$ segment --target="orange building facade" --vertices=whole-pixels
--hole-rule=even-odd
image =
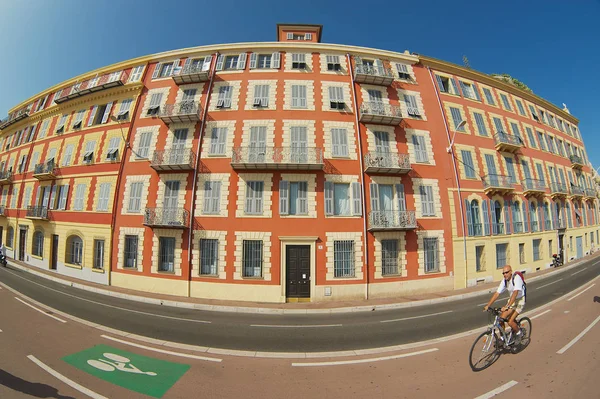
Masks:
[[[232,44],[185,49],[133,59],[88,73],[46,90],[11,110],[0,126],[0,235],[9,256],[44,269],[90,281],[151,292],[214,299],[278,302],[339,300],[394,296],[459,288],[500,278],[499,270],[505,263],[532,272],[549,266],[553,252],[575,259],[593,251],[598,239],[598,198],[575,117],[531,93],[489,75],[418,55],[321,43],[321,25],[277,25],[277,42]]]

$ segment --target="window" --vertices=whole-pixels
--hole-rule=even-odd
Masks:
[[[99,187],[99,191],[96,211],[108,211],[108,206],[111,184],[112,183],[101,183]]]
[[[149,155],[149,151],[152,137],[152,132],[142,132],[140,136],[138,150],[136,154],[136,158],[141,159],[147,159]]]
[[[118,121],[124,121],[128,120],[129,116],[129,112],[131,105],[133,101],[132,99],[126,99],[120,103],[120,107],[116,117]]]
[[[538,138],[540,146],[540,147],[543,151],[547,151],[545,142],[543,133],[539,131],[536,131]]]
[[[421,114],[418,105],[416,97],[417,96],[411,95],[404,94],[404,101],[406,105],[408,115],[417,118],[421,119]]]
[[[132,213],[139,213],[140,211],[142,195],[144,183],[142,182],[135,182],[130,185],[129,190],[130,188],[130,194],[127,212]]]
[[[484,253],[485,247],[483,246],[476,246],[476,271],[484,271],[485,269],[485,257]]]
[[[262,277],[263,249],[263,241],[259,240],[243,240],[243,251],[242,255],[243,271],[243,277],[253,277],[255,278]]]
[[[327,70],[330,71],[341,71],[341,69],[340,56],[336,55],[327,55],[326,58],[327,66]]]
[[[141,65],[134,67],[131,72],[129,81],[132,82],[136,82],[141,80],[142,73],[144,69],[144,65]]]
[[[39,257],[43,257],[44,236],[43,232],[39,231],[35,231],[33,235],[33,239],[32,254],[35,256]]]
[[[461,115],[460,109],[454,107],[450,107],[451,114],[454,125],[454,128],[456,131],[465,132],[465,127],[464,125],[459,128],[459,124],[461,123],[463,119]]]
[[[510,182],[513,183],[517,183],[517,179],[513,162],[513,159],[510,157],[505,157],[505,160],[509,177]]]
[[[412,80],[412,78],[410,74],[408,65],[399,63],[397,63],[396,66],[399,78],[400,79],[408,80]]]
[[[292,108],[307,108],[307,89],[305,85],[292,85],[292,105],[291,103]]]
[[[12,248],[13,248],[14,234],[14,228],[11,226],[9,226],[7,230],[6,245],[7,247]],[[4,195],[6,199],[6,192]]]
[[[537,145],[533,133],[531,129],[527,127],[526,130],[529,141],[532,148],[537,149]]]
[[[460,95],[456,82],[454,79],[438,75],[436,75],[436,78],[440,92],[453,94],[456,95]]]
[[[124,268],[137,268],[138,244],[138,235],[125,235],[124,261]]]
[[[499,201],[494,201],[492,204],[491,215],[492,213],[492,234],[497,235],[504,234],[504,229],[505,225],[502,221],[502,207]]]
[[[519,101],[518,99],[514,101],[516,102],[519,114],[523,116],[526,116],[525,110],[523,104],[520,100]]]
[[[113,161],[117,161],[118,159],[119,146],[120,142],[120,138],[118,137],[114,137],[110,139],[107,150],[106,160]]]
[[[358,182],[348,183],[335,183],[325,181],[325,214],[329,216],[349,216],[353,215],[357,216],[362,214],[362,207],[360,191],[360,185]]]
[[[526,262],[525,248],[525,244],[523,243],[519,243],[519,256],[520,264],[525,264]]]
[[[224,69],[227,70],[237,69],[238,67],[238,63],[239,57],[240,56],[236,55],[225,56],[225,62]]]
[[[231,108],[231,103],[232,93],[233,89],[232,86],[221,86],[220,88],[219,86],[219,91],[217,103],[216,107],[219,108]]]
[[[483,90],[485,96],[487,101],[490,105],[495,105],[495,102],[492,94],[490,89],[484,87]]]
[[[516,201],[512,203],[513,228],[513,231],[515,234],[524,232],[523,231],[523,225],[521,212],[521,208],[520,203]]]
[[[79,111],[78,111],[75,117],[75,119],[73,123],[73,129],[80,129],[82,126],[83,119],[85,112],[85,110],[81,110]]]
[[[218,251],[219,241],[216,239],[201,239],[199,243],[200,251],[200,275],[210,275],[214,276],[217,275],[218,257]]]
[[[435,211],[435,205],[432,186],[419,186],[421,199],[422,209],[422,216],[436,216]]]
[[[425,144],[425,138],[422,136],[412,135],[412,140],[415,152],[415,161],[419,163],[429,163],[428,157],[427,148]]]
[[[517,124],[513,122],[511,122],[510,125],[511,125],[512,133],[519,139],[521,143],[523,142],[521,134],[519,128]]]
[[[501,93],[500,92],[500,96],[502,100],[504,106],[506,110],[511,111],[512,111],[512,109],[507,96],[505,94]]]
[[[354,252],[354,241],[348,240],[341,241],[334,241],[334,277],[355,277]]]
[[[493,120],[496,131],[496,133],[506,133],[502,123],[501,119],[496,117],[493,117]]]
[[[24,206],[22,207],[26,208],[31,205],[32,187],[27,187],[25,191],[24,202]]]
[[[107,122],[112,108],[112,102],[109,103],[93,107],[88,122],[88,126],[95,125],[103,124]]]
[[[75,198],[73,206],[73,210],[80,211],[84,210],[85,205],[85,197],[84,199],[86,188],[86,184],[78,184],[75,188]]]
[[[38,104],[38,106],[36,108],[36,112],[37,112],[44,109],[42,108],[46,107],[45,106],[49,95],[46,95]]]
[[[56,133],[58,134],[63,133],[65,129],[64,129],[68,115],[65,114],[60,117],[60,119],[57,124]]]
[[[329,94],[330,108],[333,109],[344,110],[345,108],[345,103],[343,93],[343,88],[341,87],[329,87],[328,90]]]
[[[264,181],[248,181],[246,187],[246,192],[245,213],[255,215],[263,215],[263,199]]]
[[[13,187],[12,191],[11,204],[10,208],[16,209],[16,205],[18,194],[18,188],[14,187]]]
[[[548,120],[551,127],[556,128],[555,122],[554,120],[554,116],[549,114],[548,115]]]
[[[332,139],[332,157],[348,157],[349,153],[347,133],[347,129],[336,128],[331,129]]]
[[[382,252],[381,254],[382,258],[382,276],[399,275],[398,258],[398,240],[389,239],[387,240],[381,240]]]
[[[475,178],[476,176],[471,152],[466,150],[461,150],[461,154],[462,160],[464,166],[465,174],[466,178]]]
[[[439,272],[439,261],[438,242],[438,238],[425,237],[427,238],[423,238],[425,267],[425,272]]]
[[[58,205],[57,209],[61,210],[65,210],[66,208],[66,204],[68,196],[69,186],[70,185],[61,185],[60,187],[59,185]]]
[[[95,239],[94,242],[94,249],[93,268],[98,270],[102,270],[104,267],[104,253],[105,241],[100,239]]]
[[[268,107],[269,99],[269,85],[256,85],[254,88],[254,101],[253,106],[256,107]]]
[[[165,272],[174,272],[175,246],[176,241],[174,237],[159,237],[159,258],[158,271]]]
[[[63,154],[62,166],[69,166],[71,162],[74,150],[74,145],[72,144],[70,144],[66,146],[64,156]]]
[[[267,69],[271,68],[272,55],[270,54],[258,54],[256,62],[257,62],[256,67],[259,69]],[[251,56],[251,58],[257,54],[253,53]],[[252,65],[252,61],[251,59],[251,63]]]
[[[26,170],[27,156],[28,155],[22,155],[19,162],[18,169],[18,173],[22,173]]]
[[[173,69],[174,64],[171,61],[170,63],[166,63],[158,64],[157,67],[159,70],[158,77],[168,77],[172,75]]]
[[[220,201],[221,181],[204,181],[204,197],[203,214],[220,214]]]
[[[213,128],[211,134],[211,143],[209,153],[209,155],[225,155],[226,151],[226,146],[227,128],[221,127],[223,128]]]
[[[546,116],[546,113],[544,111],[540,109],[539,111],[540,113],[541,119],[544,123],[548,124]]]
[[[94,156],[96,141],[92,140],[86,143],[85,151],[83,155],[83,163],[86,164],[92,164],[94,161]]]
[[[292,69],[305,69],[306,67],[305,54],[299,54],[295,53],[293,54],[292,55]]]
[[[496,265],[497,269],[503,268],[507,263],[507,254],[508,244],[496,244]]]
[[[152,94],[149,106],[147,110],[147,115],[151,115],[152,116],[157,115],[160,109],[160,106],[162,101],[163,93],[159,92],[160,93],[152,93]]]
[[[479,135],[482,136],[487,137],[488,133],[484,122],[483,115],[478,113],[474,113],[474,118],[477,126],[478,132]]]
[[[535,109],[532,105],[528,105],[529,108],[532,115],[533,119],[539,122],[540,120]]]
[[[42,124],[38,137],[40,139],[45,137],[47,133],[49,127],[50,121],[50,119],[47,119],[43,121]]]
[[[559,130],[562,132],[564,132],[564,128],[563,121],[561,119],[557,118],[556,120],[558,125]]]
[[[468,236],[482,236],[482,225],[480,217],[480,211],[479,202],[476,200],[466,200],[467,217],[468,231]]]
[[[473,84],[461,81],[459,81],[460,86],[463,94],[465,98],[467,98],[480,101],[479,93],[478,93],[476,88]]]
[[[534,239],[533,242],[533,260],[536,261],[541,259],[541,254],[540,249],[541,243],[541,239]]]
[[[282,180],[279,185],[280,201],[280,215],[304,215],[308,214],[307,191],[307,182],[290,182]]]
[[[73,265],[77,265],[82,266],[83,243],[82,239],[77,236],[71,236],[67,238],[66,249],[66,258],[65,262]]]

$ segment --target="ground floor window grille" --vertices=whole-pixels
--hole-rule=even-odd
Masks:
[[[425,268],[425,272],[439,272],[439,262],[438,239],[436,238],[424,238],[424,248]]]
[[[126,235],[125,238],[124,264],[124,268],[137,268],[138,241],[138,236]]]
[[[259,240],[243,240],[243,277],[262,277],[263,248],[263,242]]]
[[[342,241],[334,241],[334,277],[355,277],[354,251],[354,241],[348,240]]]
[[[175,238],[171,237],[159,237],[159,271],[170,272],[174,272],[174,262],[175,242]]]
[[[382,273],[385,277],[385,275],[395,275],[399,274],[398,263],[398,240],[382,240],[381,244],[382,246]]]
[[[200,239],[200,275],[217,275],[218,253],[218,247],[219,241],[216,239]]]

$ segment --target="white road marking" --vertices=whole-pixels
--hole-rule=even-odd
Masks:
[[[587,269],[587,267],[584,268],[578,271],[571,274],[571,276],[575,275]]]
[[[1,328],[0,330],[0,334],[2,332]]]
[[[81,300],[100,305],[112,308],[135,313],[147,315],[155,317],[177,320],[193,322],[198,323],[209,324],[213,323],[210,321],[198,320],[192,319],[172,317],[172,316],[159,315],[151,313],[145,312],[124,308],[95,301],[70,294],[48,287],[36,282],[30,280],[26,280],[29,282],[40,286],[52,291],[71,297]],[[24,278],[13,273],[17,277],[24,279]]]
[[[36,364],[47,372],[68,385],[82,393],[92,398],[97,399],[109,399],[79,384],[59,373],[42,362],[32,355],[26,357]]]
[[[530,317],[531,320],[535,319],[545,314],[546,314],[552,310],[550,309],[547,310],[541,313],[537,314],[534,316]]]
[[[564,353],[573,345],[587,333],[590,329],[594,327],[594,325],[600,321],[600,316],[598,316],[592,323],[577,336],[566,345],[557,352],[558,354],[562,354]]]
[[[571,312],[567,310],[563,312],[565,313],[566,314],[570,313]]]
[[[194,355],[183,353],[170,351],[151,347],[131,342],[112,337],[105,335],[101,335],[101,337],[128,345],[148,350],[171,355],[176,356],[201,360],[216,362],[221,362],[222,359]]]
[[[299,363],[292,363],[292,366],[298,367],[331,366],[354,364],[367,363],[395,359],[414,356],[431,352],[438,351],[438,348],[433,348],[429,349],[420,351],[397,355],[375,358],[343,361],[327,362]]]
[[[518,384],[519,383],[513,380],[495,389],[477,397],[474,399],[488,399],[493,397],[505,391]]]
[[[250,327],[256,327],[277,328],[317,328],[336,327],[340,327],[343,325],[342,324],[320,325],[266,325],[252,324],[254,325],[250,325]]]
[[[553,282],[543,285],[539,287],[536,288],[539,289],[540,289],[545,287],[556,283],[564,279],[561,279],[563,278],[559,279]]]
[[[587,288],[575,295],[567,300],[568,301],[570,301],[574,299],[585,292],[590,289],[594,286],[595,286],[595,283],[591,285]]]
[[[35,307],[28,303],[24,301],[17,297],[14,298],[17,299],[17,300],[37,311],[45,315],[63,323],[66,323],[67,321],[61,319],[55,316],[51,315],[44,311]]]
[[[401,321],[408,320],[423,318],[437,315],[449,313],[454,312],[451,310],[447,311],[441,312],[436,313],[423,315],[419,316],[409,317],[397,319],[387,320],[380,321],[381,323],[385,323]]]

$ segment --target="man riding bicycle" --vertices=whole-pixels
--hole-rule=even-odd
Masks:
[[[491,304],[495,302],[501,293],[508,289],[511,294],[506,305],[501,308],[502,313],[501,318],[508,320],[508,323],[512,330],[513,334],[512,334],[514,342],[519,343],[521,338],[521,333],[515,320],[520,313],[522,313],[525,305],[525,284],[521,273],[515,273],[514,278],[510,264],[503,267],[503,278],[497,290],[492,296],[490,300],[484,308],[484,311],[487,311]],[[504,324],[501,325],[504,329]],[[511,345],[513,342],[509,342]]]

